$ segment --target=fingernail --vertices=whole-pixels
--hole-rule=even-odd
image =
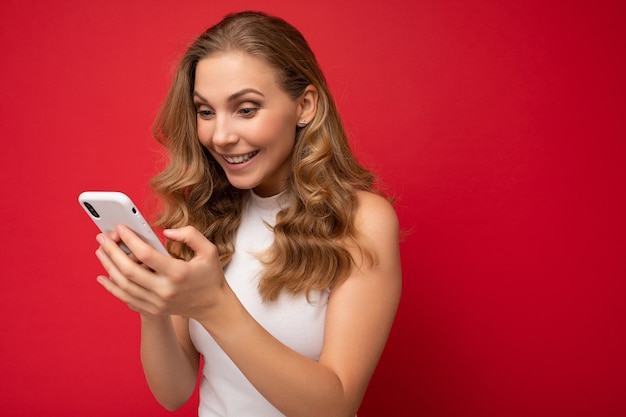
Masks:
[[[104,244],[105,241],[103,236],[100,234],[99,233],[96,237],[97,242],[101,244]]]

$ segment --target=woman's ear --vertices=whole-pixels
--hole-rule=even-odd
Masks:
[[[316,114],[317,108],[318,96],[318,92],[316,88],[312,85],[308,85],[302,95],[300,96],[299,109],[298,125],[302,127],[302,123],[305,125],[311,122]]]

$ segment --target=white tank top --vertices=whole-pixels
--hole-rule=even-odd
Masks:
[[[262,266],[255,254],[262,252],[270,246],[273,241],[273,233],[268,224],[274,226],[276,216],[281,206],[282,194],[264,199],[252,192],[244,210],[241,224],[237,230],[234,256],[225,269],[226,280],[249,313],[270,333],[285,345],[313,360],[318,360],[323,346],[324,326],[329,291],[311,293],[309,303],[304,295],[294,296],[283,294],[274,302],[262,303],[257,287]],[[199,417],[277,417],[284,416],[264,398],[252,385],[200,324],[191,319],[189,325],[191,338],[196,349],[203,355],[204,361],[200,391]]]

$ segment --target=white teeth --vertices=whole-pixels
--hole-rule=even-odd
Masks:
[[[240,164],[245,162],[249,160],[253,157],[258,153],[258,151],[254,151],[247,154],[233,157],[223,156],[223,157],[228,163],[235,164]]]

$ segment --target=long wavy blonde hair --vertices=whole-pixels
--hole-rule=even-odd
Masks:
[[[153,135],[169,151],[169,161],[164,170],[152,179],[151,186],[164,203],[164,208],[157,221],[156,226],[171,228],[193,225],[216,245],[223,265],[228,265],[234,251],[234,237],[241,220],[242,211],[249,191],[234,188],[219,165],[200,143],[197,136],[196,113],[192,97],[197,62],[213,53],[241,51],[262,59],[275,69],[280,86],[294,99],[300,97],[308,85],[313,85],[318,91],[317,113],[305,128],[294,128],[295,143],[291,163],[292,169],[286,192],[291,204],[278,213],[274,229],[275,241],[261,259],[264,265],[264,272],[259,285],[260,294],[265,301],[275,300],[282,291],[297,294],[330,288],[345,279],[355,261],[345,247],[346,242],[355,244],[369,263],[375,262],[371,249],[364,246],[354,227],[354,214],[357,202],[356,190],[374,191],[375,176],[357,162],[350,149],[346,134],[322,72],[311,49],[299,31],[282,19],[257,12],[243,12],[230,15],[198,37],[183,56],[173,80],[170,90],[153,126]],[[166,244],[172,256],[189,260],[193,254],[186,246],[171,241]]]

